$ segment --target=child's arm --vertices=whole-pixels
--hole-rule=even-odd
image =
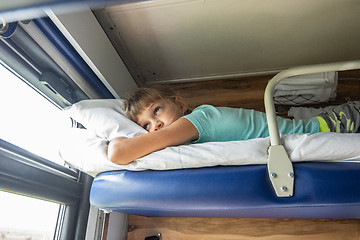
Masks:
[[[169,126],[162,129],[139,136],[132,138],[116,138],[112,140],[109,144],[108,151],[108,157],[111,162],[122,165],[127,164],[139,158],[151,153],[165,148],[171,146],[175,146],[183,144],[198,138],[198,132],[194,125],[188,120],[183,118],[180,118]]]

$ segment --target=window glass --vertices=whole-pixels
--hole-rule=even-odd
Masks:
[[[0,239],[9,240],[29,240],[27,239],[36,240],[49,240],[53,239],[56,226],[59,209],[59,204],[23,196],[0,191]]]
[[[60,109],[1,65],[0,66],[0,107],[1,111],[0,126],[0,138],[52,161],[63,164],[58,152],[61,142],[65,140],[66,130],[70,128],[71,122],[70,118],[64,115]]]

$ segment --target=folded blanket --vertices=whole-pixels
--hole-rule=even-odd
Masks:
[[[337,72],[322,72],[324,73],[311,74],[291,77],[282,81],[275,87],[274,96],[274,100],[275,104],[288,105],[292,106],[297,105],[310,104],[324,102],[328,102],[336,97],[336,89],[338,80],[338,76]]]
[[[269,138],[253,139],[245,141],[219,142],[214,142],[184,145],[176,147],[169,147],[163,150],[145,156],[127,165],[118,165],[113,163],[108,160],[106,154],[108,141],[93,134],[87,130],[83,129],[71,129],[67,140],[60,149],[60,154],[64,161],[70,165],[77,168],[94,176],[101,172],[115,170],[132,170],[137,171],[149,169],[158,170],[163,170],[205,167],[221,165],[237,165],[266,164],[267,160],[267,151],[270,145]],[[304,161],[360,161],[360,149],[358,146],[360,142],[360,134],[319,133],[315,134],[303,134],[283,135],[281,140],[292,162]]]

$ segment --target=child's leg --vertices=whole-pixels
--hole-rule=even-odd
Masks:
[[[348,133],[360,133],[360,101],[353,101],[355,102],[350,102],[325,110],[318,116],[324,119],[328,126],[331,132]]]

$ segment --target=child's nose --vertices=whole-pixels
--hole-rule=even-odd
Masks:
[[[154,131],[156,131],[162,128],[163,126],[163,122],[162,121],[158,121],[155,126]]]

